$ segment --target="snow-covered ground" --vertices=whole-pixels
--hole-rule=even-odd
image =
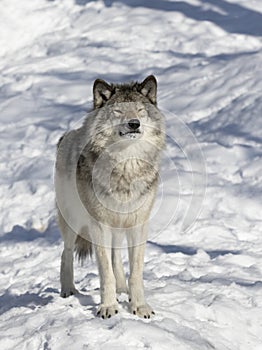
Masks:
[[[0,345],[0,349],[99,349],[256,350],[262,349],[262,98],[262,0],[161,0],[112,0],[96,1],[80,0],[28,1],[2,0],[0,15],[0,68],[1,72],[0,117],[0,208]],[[76,264],[75,280],[82,295],[65,299],[60,298],[59,269],[62,244],[55,219],[53,173],[56,143],[64,131],[74,127],[90,108],[92,84],[97,77],[116,82],[144,79],[148,74],[156,74],[159,86],[159,107],[167,112],[168,145],[163,161],[162,176],[164,180],[164,204],[154,218],[147,248],[144,277],[148,302],[155,308],[156,316],[151,320],[138,319],[129,313],[126,296],[121,296],[120,314],[106,321],[95,317],[99,296],[98,272],[94,260],[82,266]],[[183,213],[190,209],[195,223],[185,233],[181,228]],[[191,206],[192,186],[198,191]],[[197,147],[201,148],[205,161],[203,165]],[[207,174],[205,199],[202,185]],[[199,142],[194,144],[192,135],[190,128]],[[124,252],[125,267],[128,268],[127,256]],[[192,175],[201,181],[193,184]],[[172,221],[168,220],[178,206]],[[202,213],[194,220],[200,208]]]

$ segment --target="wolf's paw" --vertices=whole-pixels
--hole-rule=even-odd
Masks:
[[[150,319],[155,313],[152,309],[148,304],[140,305],[134,305],[131,303],[130,309],[133,314],[146,319]]]
[[[116,304],[107,306],[103,304],[102,303],[98,309],[97,314],[97,315],[103,318],[104,319],[110,318],[115,315],[118,314],[118,305]]]
[[[61,291],[60,295],[62,298],[66,298],[72,295],[78,294],[79,293],[77,289],[73,287],[71,288],[63,288]]]

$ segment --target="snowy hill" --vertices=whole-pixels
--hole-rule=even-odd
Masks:
[[[0,16],[0,68],[1,72],[0,117],[0,205],[1,209],[0,226],[0,349],[177,349],[262,350],[262,170],[262,2],[258,0],[204,0],[162,1],[114,0],[95,1],[79,0],[29,1],[2,0]],[[94,260],[83,266],[76,264],[75,279],[81,295],[64,299],[60,298],[59,268],[62,244],[55,219],[53,175],[56,144],[63,132],[79,125],[91,106],[93,81],[99,77],[111,82],[140,81],[150,74],[157,75],[159,89],[158,93],[159,107],[166,113],[168,142],[162,165],[163,197],[159,196],[147,246],[144,275],[147,299],[157,313],[151,321],[138,319],[128,312],[127,298],[121,295],[120,314],[106,321],[95,317],[99,296],[98,272]],[[127,272],[128,266],[127,255],[123,253]]]

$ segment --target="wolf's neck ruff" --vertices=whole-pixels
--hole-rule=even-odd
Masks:
[[[115,157],[103,157],[103,159],[98,160],[98,156],[94,161],[93,155],[91,155],[92,158],[81,155],[78,163],[77,174],[78,181],[85,181],[89,179],[90,182],[95,182],[97,186],[103,188],[104,195],[109,196],[113,196],[119,200],[126,202],[129,200],[135,200],[147,193],[148,189],[155,183],[158,181],[158,163],[153,164],[137,157],[129,157],[121,161],[116,161]],[[90,165],[93,160],[93,166]]]

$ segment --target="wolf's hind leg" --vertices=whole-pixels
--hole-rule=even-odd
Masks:
[[[123,293],[128,293],[128,289],[127,287],[125,275],[123,267],[121,252],[121,248],[112,248],[112,262],[114,274],[116,281],[116,291],[118,294]]]
[[[66,223],[63,218],[59,212],[59,224],[63,240],[64,240],[64,248],[61,259],[60,276],[61,287],[61,291],[60,295],[64,298],[78,293],[77,289],[75,288],[74,281],[73,265],[74,253],[74,248],[77,235],[71,229]]]
[[[74,249],[70,247],[64,246],[64,248],[61,259],[60,279],[61,285],[61,291],[60,295],[64,298],[78,293],[78,291],[75,287],[73,279],[74,278],[73,269],[73,257]]]

